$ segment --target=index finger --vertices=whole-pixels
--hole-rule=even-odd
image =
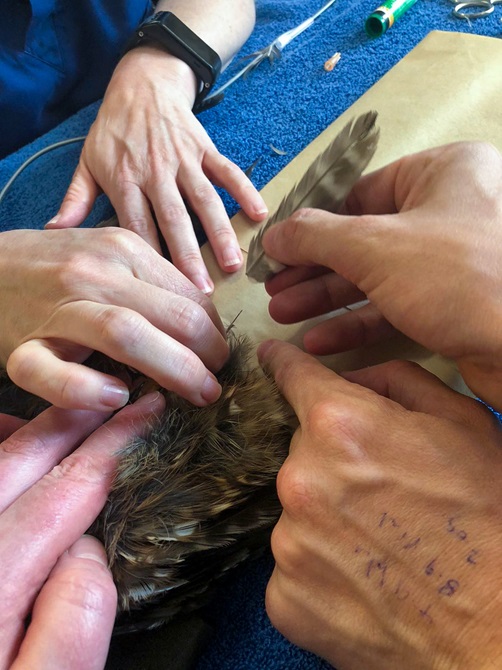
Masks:
[[[483,170],[483,186],[488,193],[492,187],[498,193],[502,166],[499,152],[491,144],[472,142],[455,142],[405,156],[390,164],[372,173],[367,174],[358,181],[347,198],[344,211],[352,215],[373,214],[391,214],[415,208],[427,200],[437,197],[439,202],[443,202],[446,190],[450,206],[462,201],[461,196],[465,194],[466,186],[474,182],[481,166]]]
[[[217,329],[224,335],[225,329],[213,302],[201,291],[179,270],[170,262],[159,254],[142,238],[126,229],[112,226],[87,231],[101,236],[103,248],[114,253],[119,270],[125,270],[113,284],[109,279],[101,294],[110,302],[131,307],[146,316],[155,305],[160,304],[160,295],[154,286],[168,292],[166,295],[176,294],[200,305],[205,311]],[[149,284],[151,288],[151,296],[144,297]]]
[[[260,345],[257,353],[261,365],[272,374],[280,391],[296,413],[301,424],[310,410],[317,403],[323,400],[323,391],[328,385],[329,391],[327,398],[333,401],[333,395],[338,392],[345,395],[353,395],[355,385],[348,382],[331,370],[327,368],[315,358],[303,352],[294,345],[276,340],[268,340]]]

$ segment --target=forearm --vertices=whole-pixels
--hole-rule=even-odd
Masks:
[[[156,11],[171,11],[219,54],[224,66],[242,46],[253,30],[255,19],[255,7],[254,0],[213,0],[209,2],[205,0],[193,0],[189,3],[185,0],[159,0],[156,6]]]

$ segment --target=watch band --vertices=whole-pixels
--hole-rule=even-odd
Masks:
[[[163,11],[155,14],[140,25],[126,47],[126,52],[138,46],[149,43],[160,46],[173,55],[189,65],[199,81],[199,88],[193,107],[194,114],[201,111],[203,107],[202,102],[211,89],[220,72],[222,64],[219,55],[171,12]]]

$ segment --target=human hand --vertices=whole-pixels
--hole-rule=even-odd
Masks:
[[[266,604],[272,623],[292,642],[325,658],[339,670],[429,670],[433,668],[472,670],[501,667],[502,639],[499,623],[502,612],[501,522],[502,433],[492,414],[479,402],[455,393],[417,365],[401,361],[349,373],[345,380],[290,344],[267,342],[259,350],[261,361],[270,371],[301,422],[292,442],[290,453],[278,476],[278,492],[284,511],[271,537],[276,566],[267,589]]]
[[[214,285],[204,264],[184,199],[199,217],[221,268],[230,273],[242,266],[242,252],[221,200],[213,186],[220,186],[229,192],[252,220],[262,221],[268,212],[265,203],[248,178],[236,165],[220,154],[191,110],[195,95],[195,78],[186,64],[158,49],[146,47],[134,49],[121,60],[111,80],[96,120],[87,137],[77,169],[53,226],[66,227],[79,225],[89,213],[97,196],[102,190],[107,194],[116,211],[120,225],[137,233],[159,252],[160,245],[152,211],[156,217],[159,229],[167,244],[173,263],[203,292],[212,293]]]
[[[212,373],[220,369],[229,354],[223,327],[214,305],[175,268],[133,233],[115,228],[90,230],[16,231],[2,233],[0,252],[0,310],[3,318],[0,339],[0,360],[14,383],[60,407],[103,410],[116,409],[128,402],[129,392],[124,381],[80,365],[94,349],[151,377],[162,386],[178,393],[197,405],[205,405],[219,398],[221,388]]]
[[[326,313],[368,297],[369,305],[322,322],[307,333],[304,340],[306,349],[313,354],[333,353],[371,343],[398,330],[424,346],[456,361],[464,379],[471,389],[495,407],[501,408],[502,371],[502,310],[499,297],[502,292],[502,199],[502,157],[491,145],[462,143],[442,147],[406,157],[362,179],[353,190],[347,202],[347,215],[336,215],[316,210],[303,210],[270,229],[263,239],[265,252],[290,267],[267,283],[267,289],[272,296],[269,313],[278,321],[288,323]]]
[[[96,670],[104,667],[116,611],[116,592],[103,548],[95,538],[82,536],[105,504],[119,449],[132,437],[143,432],[152,416],[164,408],[164,400],[160,394],[150,394],[117,414],[100,428],[105,415],[94,412],[62,410],[52,407],[21,428],[22,422],[0,414],[0,433],[4,438],[0,448],[0,562],[2,566],[0,625],[0,669],[23,670],[30,668],[53,670],[61,668]],[[24,623],[31,612],[31,620],[27,629]]]

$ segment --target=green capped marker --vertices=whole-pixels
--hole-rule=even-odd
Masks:
[[[403,13],[413,5],[418,0],[388,0],[385,2],[369,15],[365,22],[365,30],[368,36],[373,37],[378,37],[384,34]]]

